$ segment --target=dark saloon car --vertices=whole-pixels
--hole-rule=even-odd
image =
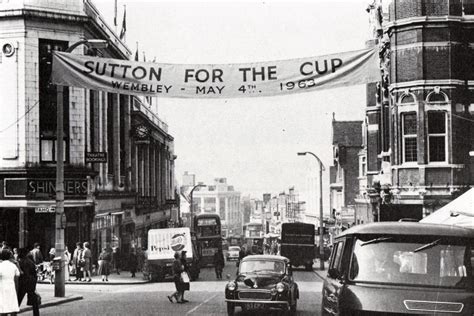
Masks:
[[[225,296],[227,304],[228,315],[234,315],[235,307],[239,306],[244,310],[264,310],[272,308],[276,308],[296,314],[297,302],[299,296],[298,285],[294,282],[289,261],[286,257],[271,255],[251,255],[245,257],[240,263],[237,278],[226,285],[225,292]]]
[[[474,253],[474,230],[465,228],[436,224],[429,224],[409,222],[384,222],[356,226],[345,231],[335,239],[329,265],[328,274],[323,286],[322,315],[397,315],[412,314],[435,315],[474,315],[474,282],[473,275]]]

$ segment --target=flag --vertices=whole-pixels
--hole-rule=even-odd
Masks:
[[[117,0],[115,0],[114,7],[114,25],[116,28],[117,24]]]
[[[124,40],[126,31],[126,7],[124,4],[124,14],[122,24],[122,28],[120,34],[120,40]]]

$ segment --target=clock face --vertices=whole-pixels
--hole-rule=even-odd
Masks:
[[[142,138],[147,136],[148,134],[148,128],[146,126],[140,125],[136,127],[136,133],[138,137]]]
[[[2,52],[3,52],[5,56],[9,57],[13,55],[15,51],[15,49],[12,44],[8,43],[5,43],[2,48]]]

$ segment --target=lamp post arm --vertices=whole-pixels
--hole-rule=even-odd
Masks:
[[[320,159],[317,155],[311,152],[306,152],[306,153],[311,155],[315,158],[316,158],[323,172],[324,170],[325,172],[325,168],[324,165]]]

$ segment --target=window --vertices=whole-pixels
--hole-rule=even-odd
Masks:
[[[365,177],[367,172],[367,166],[366,157],[364,156],[360,156],[359,173],[359,177]]]
[[[338,270],[340,273],[340,264],[342,256],[343,250],[343,242],[341,241],[334,245],[333,253],[333,257],[331,262],[330,264],[330,268]]]
[[[445,112],[428,112],[428,158],[430,162],[442,162],[446,161],[446,117]]]
[[[462,1],[463,5],[463,14],[466,15],[474,15],[474,0],[464,0]]]
[[[219,213],[220,217],[222,220],[226,220],[225,198],[221,197],[219,199]]]
[[[41,161],[46,162],[54,162],[56,161],[57,143],[55,139],[42,139],[41,142]],[[63,141],[64,150],[63,155],[63,161],[66,161],[67,153],[66,141]]]
[[[40,160],[44,162],[55,162],[55,156],[56,128],[57,120],[56,116],[57,110],[57,93],[56,86],[50,84],[50,79],[52,68],[52,51],[64,51],[67,46],[67,42],[40,39],[38,44],[39,70],[39,119],[40,141]],[[69,126],[69,105],[69,91],[68,87],[64,87],[63,92],[64,113],[63,114],[63,128],[65,140],[65,148],[64,146],[65,157],[67,157],[68,148]]]
[[[402,125],[403,157],[404,162],[417,162],[417,118],[416,113],[406,113],[408,114],[403,114],[402,119]]]

